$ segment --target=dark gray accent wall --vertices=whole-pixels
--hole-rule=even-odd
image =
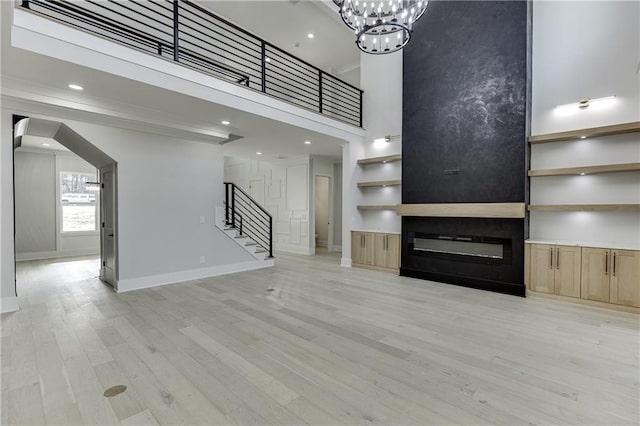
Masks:
[[[527,5],[526,1],[435,1],[430,3],[425,14],[415,27],[413,38],[404,51],[403,127],[403,174],[402,203],[525,202],[526,149]]]

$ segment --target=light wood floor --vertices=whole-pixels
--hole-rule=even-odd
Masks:
[[[535,298],[524,299],[358,269],[340,268],[336,257],[279,255],[273,268],[116,295],[96,279],[98,261],[85,259],[54,263],[38,262],[20,263],[18,271],[21,311],[2,316],[2,424],[270,424],[279,425],[324,424],[508,424],[637,424],[639,420],[639,316]],[[103,397],[104,389],[121,384],[127,385],[128,391],[110,399]]]

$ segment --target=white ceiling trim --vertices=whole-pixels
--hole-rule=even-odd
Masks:
[[[124,117],[107,110],[102,110],[76,102],[60,101],[54,98],[26,93],[3,87],[3,94],[1,98],[3,108],[13,109],[15,113],[26,115],[37,113],[68,119],[87,122],[94,124],[147,133],[174,137],[185,140],[209,143],[219,143],[226,139],[192,131],[159,125],[143,119],[137,120],[132,117]]]

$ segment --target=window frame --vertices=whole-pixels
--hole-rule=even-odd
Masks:
[[[62,190],[63,174],[72,174],[85,175],[89,177],[89,181],[98,182],[98,172],[97,168],[95,172],[75,171],[62,170],[58,172],[57,196],[56,201],[59,218],[59,222],[60,236],[68,237],[81,236],[93,236],[100,233],[100,191],[95,191],[96,199],[94,204],[95,212],[94,229],[90,230],[64,230],[64,214],[62,200]]]

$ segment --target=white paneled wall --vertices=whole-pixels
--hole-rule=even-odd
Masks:
[[[313,254],[315,250],[315,231],[313,194],[314,190],[314,175],[330,177],[333,206],[331,206],[332,228],[332,250],[340,251],[341,238],[336,240],[335,235],[341,236],[341,220],[342,208],[341,199],[336,200],[336,186],[342,187],[342,177],[334,175],[337,167],[341,172],[341,166],[330,159],[302,157],[284,160],[272,163],[227,156],[225,160],[225,181],[237,184],[257,201],[264,199],[264,206],[273,217],[274,227],[274,250],[306,254]]]

